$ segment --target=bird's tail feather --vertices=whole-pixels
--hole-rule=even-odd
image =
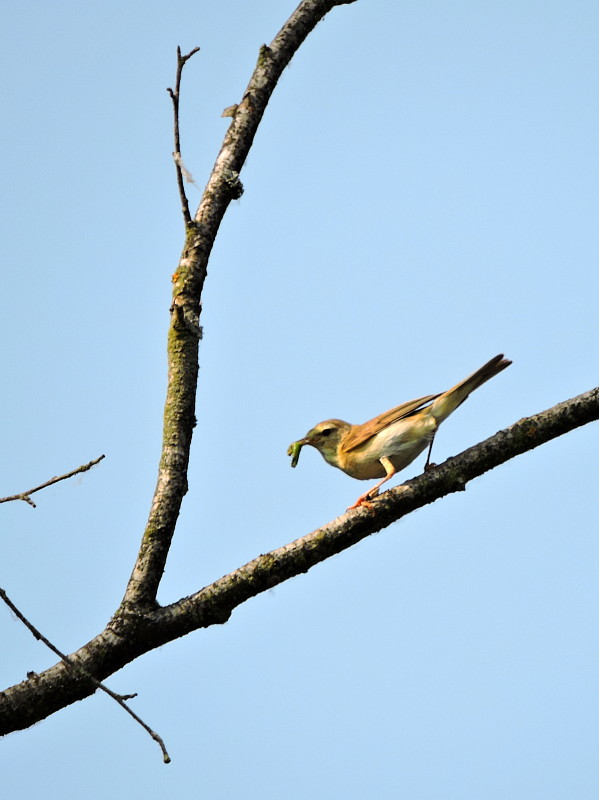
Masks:
[[[461,403],[465,401],[472,391],[478,388],[487,381],[509,366],[512,362],[504,358],[503,354],[499,354],[486,363],[472,374],[438,397],[431,406],[431,412],[439,424],[449,416]]]

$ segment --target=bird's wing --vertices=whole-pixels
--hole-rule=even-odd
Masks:
[[[367,422],[361,425],[355,426],[353,430],[348,434],[347,438],[343,443],[343,450],[347,452],[360,446],[369,439],[390,425],[404,418],[417,411],[422,407],[436,399],[441,394],[436,394],[419,398],[402,404],[389,410]]]

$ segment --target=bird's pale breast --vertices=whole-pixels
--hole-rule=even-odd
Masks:
[[[426,449],[437,427],[435,419],[427,413],[421,413],[402,419],[390,425],[370,438],[361,446],[341,454],[339,467],[351,477],[365,480],[385,477],[386,472],[379,459],[383,457],[388,457],[397,471],[404,469],[421,453]]]

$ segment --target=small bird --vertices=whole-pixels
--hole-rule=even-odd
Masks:
[[[425,396],[398,406],[360,425],[354,425],[339,419],[330,419],[319,423],[308,432],[304,438],[292,443],[287,452],[292,458],[291,466],[296,467],[302,446],[309,445],[314,446],[328,463],[340,469],[352,477],[362,480],[382,478],[376,485],[360,496],[352,508],[365,504],[379,493],[380,486],[412,462],[425,448],[429,447],[425,470],[431,468],[430,457],[434,438],[440,424],[463,403],[472,392],[513,363],[500,354],[493,358],[471,375],[444,393]]]

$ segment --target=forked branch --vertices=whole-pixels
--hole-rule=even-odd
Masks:
[[[156,488],[139,552],[121,605],[105,629],[68,658],[99,682],[143,654],[194,630],[225,622],[239,604],[327,559],[411,512],[451,492],[463,490],[469,481],[502,463],[553,438],[599,418],[599,388],[521,421],[430,471],[378,497],[370,507],[351,511],[306,536],[257,558],[196,593],[169,606],[159,607],[156,598],[183,498],[187,490],[187,471],[195,416],[201,300],[209,256],[221,222],[231,200],[241,196],[240,173],[269,100],[281,74],[307,35],[333,6],[349,4],[355,0],[303,0],[270,45],[260,47],[257,64],[245,92],[228,110],[231,121],[196,214],[191,218],[184,191],[182,166],[178,162],[181,199],[186,226],[186,240],[174,277],[168,344],[168,379],[164,418],[163,441]],[[27,727],[95,691],[95,684],[67,665],[63,656],[58,664],[0,693],[0,734]],[[176,111],[175,152],[180,154],[178,122],[178,96],[182,66],[194,51],[184,57],[178,52],[178,80],[171,94]],[[29,491],[28,495],[67,475]],[[27,499],[19,495],[8,499]]]
[[[186,226],[191,222],[191,218],[189,209],[189,205],[184,186],[184,178],[193,183],[193,180],[184,165],[182,160],[180,138],[180,119],[179,115],[180,95],[180,88],[183,68],[186,62],[201,48],[197,47],[193,48],[189,53],[183,56],[180,47],[177,47],[177,67],[175,89],[169,87],[167,90],[172,100],[174,116],[174,144],[175,148],[173,155],[176,167],[177,180],[182,209],[184,220]]]

